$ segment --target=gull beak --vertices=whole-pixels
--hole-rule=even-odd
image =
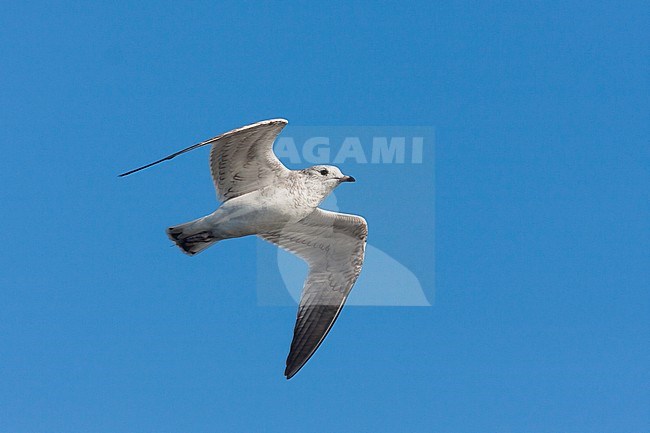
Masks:
[[[344,176],[341,178],[339,178],[340,182],[354,182],[357,180],[354,177],[350,176]]]

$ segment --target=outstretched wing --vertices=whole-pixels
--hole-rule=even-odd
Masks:
[[[258,235],[262,238],[297,255],[309,264],[309,273],[305,282],[298,311],[291,348],[286,365],[285,375],[289,379],[297,373],[315,352],[326,336],[337,318],[353,285],[357,279],[363,264],[367,233],[367,223],[362,217],[316,209],[312,214],[297,223],[287,225],[281,230]]]
[[[227,132],[208,141],[212,145],[210,155],[210,166],[213,179],[219,200],[223,201],[254,191],[271,184],[281,175],[288,170],[278,159],[273,152],[273,144],[277,136],[288,122],[282,118],[260,122]]]
[[[288,122],[283,119],[274,119],[256,123],[233,130],[193,145],[153,162],[129,171],[122,173],[119,177],[127,176],[201,147],[211,144],[210,163],[211,171],[217,192],[218,198],[222,201],[250,192],[270,184],[279,176],[288,170],[274,155],[272,147],[275,138]]]

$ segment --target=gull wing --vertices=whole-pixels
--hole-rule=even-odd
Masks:
[[[262,238],[297,255],[309,264],[309,272],[304,285],[294,330],[294,334],[286,364],[285,376],[289,379],[299,371],[319,347],[337,318],[353,285],[359,276],[363,264],[367,233],[367,223],[363,217],[327,211],[317,208],[313,213],[299,222],[287,225],[281,230],[258,235]]]
[[[210,159],[210,169],[219,200],[224,201],[262,188],[275,182],[277,178],[289,170],[278,160],[273,151],[273,144],[277,136],[288,122],[283,119],[276,119],[256,123],[228,132],[205,142],[211,144]]]
[[[118,175],[124,177],[206,145],[211,145],[210,160],[211,172],[219,200],[224,201],[256,190],[272,183],[288,170],[277,158],[273,152],[273,141],[288,122],[283,119],[272,119],[245,126],[225,133],[196,144],[153,162]]]

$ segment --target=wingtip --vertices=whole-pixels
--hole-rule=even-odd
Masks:
[[[287,380],[288,380],[295,376],[304,366],[309,358],[308,358],[303,361],[299,363],[294,363],[286,366],[284,374],[285,375]]]

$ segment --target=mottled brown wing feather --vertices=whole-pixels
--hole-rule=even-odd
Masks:
[[[231,131],[209,140],[211,145],[210,158],[210,169],[219,200],[224,201],[257,190],[273,183],[284,172],[288,170],[278,159],[273,152],[273,144],[277,136],[288,122],[282,119],[275,119],[250,125]]]

